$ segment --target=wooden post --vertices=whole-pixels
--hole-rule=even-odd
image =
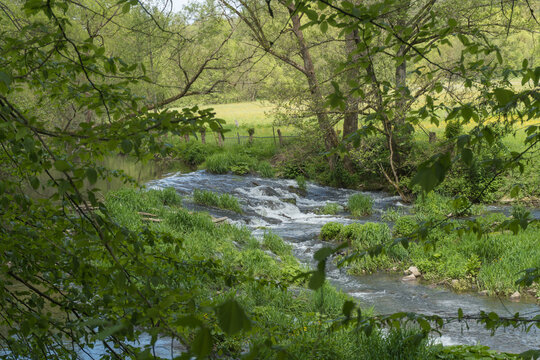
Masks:
[[[223,137],[222,133],[218,132],[217,135],[218,143],[219,147],[223,147]]]
[[[200,131],[201,136],[201,140],[202,144],[206,144],[206,140],[205,137],[206,133],[206,129],[204,128],[203,127]]]
[[[273,134],[274,141],[274,145],[278,145],[276,143],[276,138],[274,126],[272,126]]]
[[[280,147],[283,147],[283,140],[282,135],[280,129],[277,129],[278,136],[279,140],[279,143]]]

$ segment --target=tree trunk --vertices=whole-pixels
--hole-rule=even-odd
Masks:
[[[350,93],[350,88],[346,98],[346,108],[343,126],[343,139],[358,130],[359,97]],[[347,73],[347,79],[351,81],[358,81],[360,78],[360,74],[357,65],[361,55],[356,51],[359,40],[359,35],[358,30],[355,30],[345,36],[345,48],[346,52],[350,58],[349,60],[350,64],[353,68],[349,69]]]
[[[202,144],[206,144],[206,130],[207,129],[203,128],[200,130],[201,140]]]
[[[292,26],[292,30],[299,44],[300,52],[304,65],[304,73],[307,79],[312,100],[319,127],[322,132],[326,150],[330,151],[336,147],[339,143],[337,135],[332,126],[324,107],[324,99],[316,76],[315,69],[308,46],[307,45],[302,30],[300,29],[301,25],[300,18],[295,11],[294,7],[289,6],[288,9],[291,16]],[[336,162],[335,155],[328,156],[329,167],[333,170]]]

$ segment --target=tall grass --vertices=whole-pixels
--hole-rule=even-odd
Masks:
[[[242,210],[240,206],[237,198],[232,195],[226,193],[222,194],[218,194],[210,191],[204,190],[195,189],[193,193],[193,198],[196,203],[202,205],[220,208],[223,209],[231,210],[238,213],[242,213]]]
[[[371,197],[361,194],[355,194],[350,196],[348,200],[348,208],[351,213],[352,217],[359,217],[371,215],[373,211],[372,206],[373,208],[373,201]]]

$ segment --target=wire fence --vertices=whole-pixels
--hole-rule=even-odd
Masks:
[[[236,135],[228,136],[224,136],[223,134],[216,132],[206,132],[198,134],[195,138],[200,141],[204,143],[211,141],[215,141],[218,145],[222,146],[226,142],[235,142],[239,144],[253,143],[257,139],[273,139],[274,143],[281,146],[283,145],[285,139],[297,138],[301,135],[283,135],[280,129],[277,129],[277,131],[273,131],[273,136],[258,136],[240,135],[238,131]],[[189,142],[194,140],[188,135],[184,135],[184,141]]]

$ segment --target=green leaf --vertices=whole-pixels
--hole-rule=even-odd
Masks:
[[[37,190],[40,184],[40,182],[38,178],[34,176],[29,179],[31,185],[34,190]]]
[[[325,279],[325,275],[324,271],[319,270],[314,272],[313,272],[308,285],[310,289],[315,290],[321,288],[324,283]]]
[[[0,72],[0,92],[3,93],[7,93],[9,89],[9,87],[12,81],[12,79],[11,75],[5,72],[1,71]]]
[[[56,160],[54,163],[54,167],[59,171],[64,172],[69,171],[71,168],[71,166],[67,161],[63,160]]]
[[[348,300],[344,302],[342,309],[342,313],[348,318],[350,317],[351,313],[355,306],[355,303],[349,300]]]
[[[123,139],[121,143],[121,148],[122,150],[125,154],[130,153],[133,147],[133,143],[128,139]]]
[[[473,157],[473,153],[471,149],[467,148],[463,148],[461,152],[461,157],[464,163],[469,166],[471,165]]]
[[[107,327],[105,328],[96,335],[97,340],[104,340],[109,337],[122,330],[125,326],[123,323],[119,323],[112,326]]]
[[[219,325],[224,332],[231,335],[243,330],[251,330],[251,323],[249,319],[240,305],[234,300],[228,300],[217,308],[217,313]]]
[[[456,27],[458,23],[457,22],[455,19],[451,18],[449,19],[448,20],[448,25],[452,28]]]
[[[499,63],[500,64],[504,63],[503,62],[503,59],[501,54],[499,50],[496,51],[496,56]]]
[[[328,28],[328,22],[325,21],[320,24],[320,28],[323,34],[325,34],[327,32]]]
[[[314,259],[318,261],[322,261],[329,257],[333,252],[334,252],[332,248],[328,247],[323,247],[315,252],[314,257]]]
[[[514,94],[515,93],[510,90],[501,88],[496,88],[494,91],[495,96],[499,106],[503,107],[505,106],[513,100]]]
[[[93,168],[88,168],[86,171],[86,176],[90,184],[92,184],[96,183],[98,175],[96,170]]]
[[[540,350],[536,350],[532,349],[521,353],[517,356],[521,359],[525,359],[527,360],[534,359],[540,359]]]
[[[510,197],[513,198],[517,198],[519,194],[521,187],[518,185],[514,185],[516,186],[513,186],[510,192]]]
[[[196,335],[193,341],[191,348],[192,353],[197,356],[197,358],[201,359],[207,357],[210,353],[212,349],[213,343],[213,339],[209,329],[207,328],[201,328]]]

